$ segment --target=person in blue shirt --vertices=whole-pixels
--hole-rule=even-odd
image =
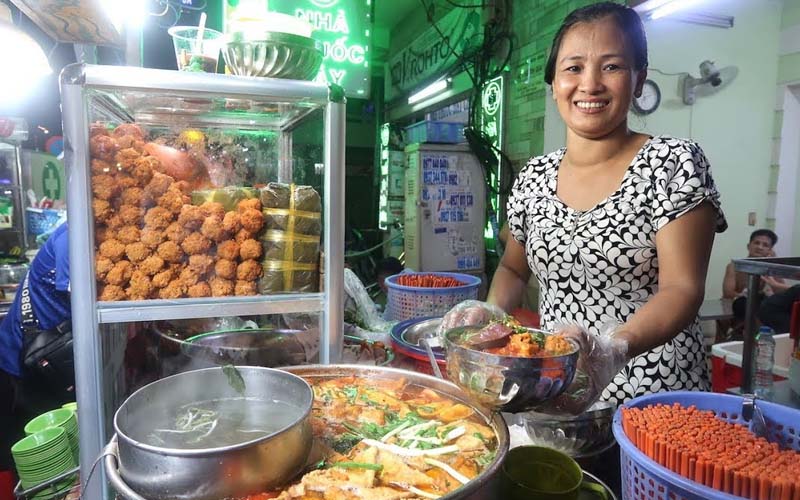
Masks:
[[[74,399],[71,389],[75,379],[72,370],[71,314],[69,277],[68,228],[65,222],[55,230],[36,255],[25,278],[21,284],[7,315],[0,326],[0,427],[3,437],[0,441],[0,471],[14,466],[9,453],[10,446],[24,435],[22,428],[29,418]],[[28,366],[31,359],[38,360],[41,366]],[[58,362],[49,356],[61,356]],[[53,359],[52,366],[44,360]],[[58,352],[52,351],[58,345]]]

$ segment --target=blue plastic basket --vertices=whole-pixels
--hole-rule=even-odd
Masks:
[[[478,291],[481,282],[480,278],[466,274],[443,272],[425,272],[423,273],[404,273],[405,275],[414,274],[434,275],[454,278],[465,284],[461,286],[445,288],[429,288],[404,286],[397,283],[398,275],[391,276],[385,280],[388,288],[387,301],[387,319],[401,321],[414,318],[443,316],[455,305],[465,300],[477,299]]]
[[[36,236],[43,234],[54,228],[57,225],[64,215],[64,210],[48,209],[32,208],[28,207],[26,211],[28,230],[29,234]]]
[[[465,141],[463,132],[464,124],[447,122],[433,121],[420,121],[405,128],[407,143],[460,143]]]
[[[615,414],[613,421],[613,433],[620,446],[620,457],[622,472],[622,494],[624,500],[736,500],[741,498],[708,487],[675,473],[651,459],[636,447],[623,431],[621,410],[621,406]],[[659,404],[671,405],[677,403],[685,407],[694,406],[701,410],[713,411],[717,417],[730,423],[749,424],[742,416],[743,397],[716,393],[677,391],[661,393],[639,397],[627,402],[622,406],[632,408],[642,408]],[[800,451],[800,411],[758,399],[757,405],[762,411],[768,430],[767,439],[784,447]]]

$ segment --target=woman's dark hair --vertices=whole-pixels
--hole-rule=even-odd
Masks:
[[[633,51],[634,59],[634,69],[639,71],[648,67],[647,42],[643,24],[638,14],[631,8],[612,2],[602,2],[577,9],[567,15],[554,38],[545,69],[544,81],[549,85],[553,84],[556,62],[563,37],[568,30],[577,23],[597,21],[608,16],[612,17],[625,36]]]
[[[778,242],[778,237],[776,233],[768,229],[759,229],[752,232],[750,236],[749,242],[751,242],[756,238],[762,236],[767,237],[771,242],[772,247]]]

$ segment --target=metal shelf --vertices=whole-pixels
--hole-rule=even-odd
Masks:
[[[757,293],[752,293],[753,290],[760,290],[760,276],[772,276],[796,280],[800,279],[800,257],[784,257],[782,258],[757,258],[737,259],[733,261],[735,271],[749,274],[747,287],[748,291],[743,339],[742,366],[742,381],[741,392],[747,394],[752,393],[752,387],[754,368],[753,354],[755,349],[756,327],[756,316],[759,305],[759,298]]]
[[[321,312],[324,307],[324,293],[311,293],[309,294],[289,294],[236,297],[214,297],[193,299],[98,302],[97,306],[99,323],[120,323],[144,321],[188,319],[216,317],[262,315],[292,313]]]

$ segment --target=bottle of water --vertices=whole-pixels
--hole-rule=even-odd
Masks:
[[[759,397],[765,399],[770,399],[773,392],[773,371],[775,347],[774,331],[769,326],[762,326],[759,330],[756,341],[756,351],[754,393]]]

